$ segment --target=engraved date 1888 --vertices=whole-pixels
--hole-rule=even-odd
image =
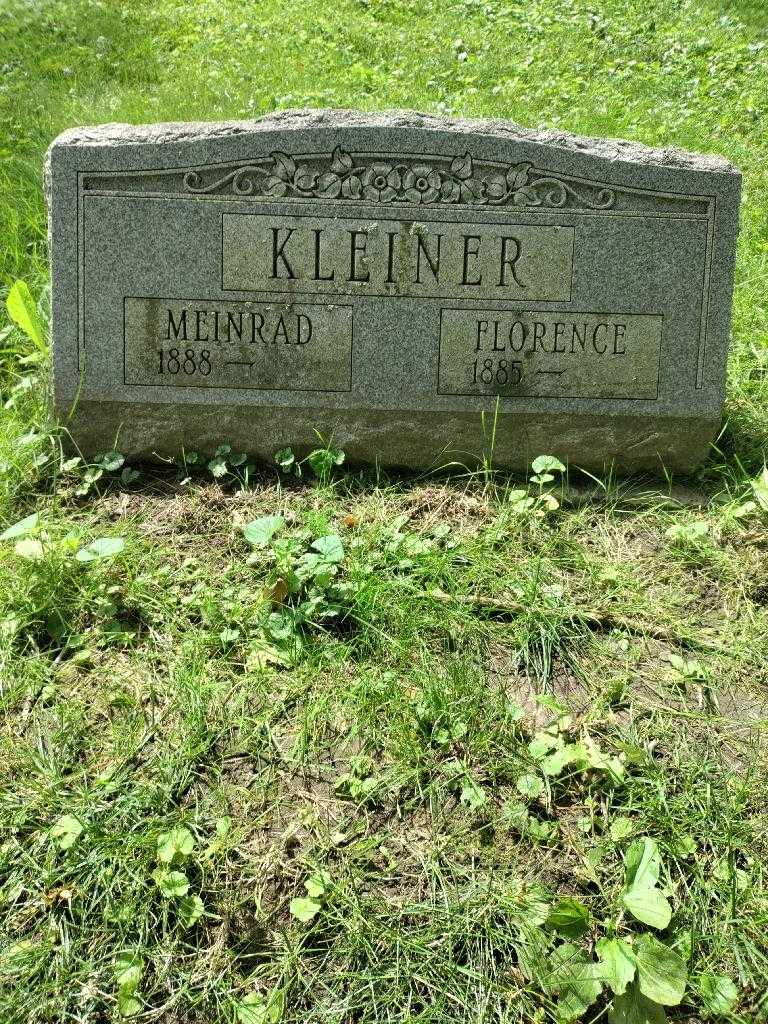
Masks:
[[[190,348],[180,349],[176,347],[166,349],[161,348],[157,350],[159,358],[158,374],[163,375],[167,373],[173,376],[181,373],[187,376],[193,376],[197,375],[208,376],[212,371],[211,352],[208,348],[197,350]]]

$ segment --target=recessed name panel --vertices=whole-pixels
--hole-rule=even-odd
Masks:
[[[209,300],[126,297],[124,307],[125,384],[157,386],[343,392],[351,389],[351,368],[353,317],[351,305],[338,304],[238,302]]]
[[[570,301],[572,286],[574,227],[568,226],[433,220],[416,211],[411,219],[393,217],[391,212],[383,211],[381,216],[352,218],[258,214],[224,214],[222,228],[222,285],[225,290],[384,296],[478,298],[502,300]]]
[[[493,395],[501,397],[554,397],[650,399],[657,398],[663,316],[595,313],[560,313],[442,308],[440,324],[439,393],[455,395]]]

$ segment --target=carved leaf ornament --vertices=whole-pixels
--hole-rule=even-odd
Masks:
[[[612,188],[600,187],[590,191],[586,187],[578,188],[558,177],[535,171],[532,164],[526,161],[510,164],[504,172],[476,173],[473,158],[468,152],[453,158],[447,166],[437,166],[426,157],[406,164],[378,160],[357,166],[350,152],[338,146],[333,150],[328,170],[321,172],[297,161],[282,151],[271,152],[269,162],[245,164],[206,184],[198,170],[184,174],[184,188],[189,193],[208,194],[229,188],[235,196],[297,197],[306,198],[360,200],[372,203],[405,202],[416,204],[446,204],[561,208],[569,204],[598,210],[613,207],[616,196]]]

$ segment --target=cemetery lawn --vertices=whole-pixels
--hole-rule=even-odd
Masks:
[[[759,0],[528,0],[524,3],[342,0],[338,3],[0,0],[0,296],[23,279],[36,302],[43,336],[33,340],[0,312],[0,711],[0,1020],[5,1024],[134,1020],[176,1024],[516,1022],[608,1018],[620,1024],[681,1020],[765,1021],[768,939],[766,727],[768,720],[768,477],[761,477],[768,445],[768,14]],[[91,466],[66,460],[51,418],[42,157],[49,140],[68,126],[100,122],[236,118],[294,106],[401,107],[514,120],[724,154],[745,171],[726,420],[717,450],[693,480],[592,480],[574,468],[533,484],[486,469],[409,477],[346,466],[327,438],[309,462],[251,468],[233,452],[162,467],[124,465],[118,452]]]

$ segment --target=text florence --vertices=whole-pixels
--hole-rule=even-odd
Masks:
[[[541,351],[549,354],[560,354],[593,353],[597,355],[625,355],[626,322],[547,321],[515,319],[477,319],[474,341],[474,351],[507,352]]]

